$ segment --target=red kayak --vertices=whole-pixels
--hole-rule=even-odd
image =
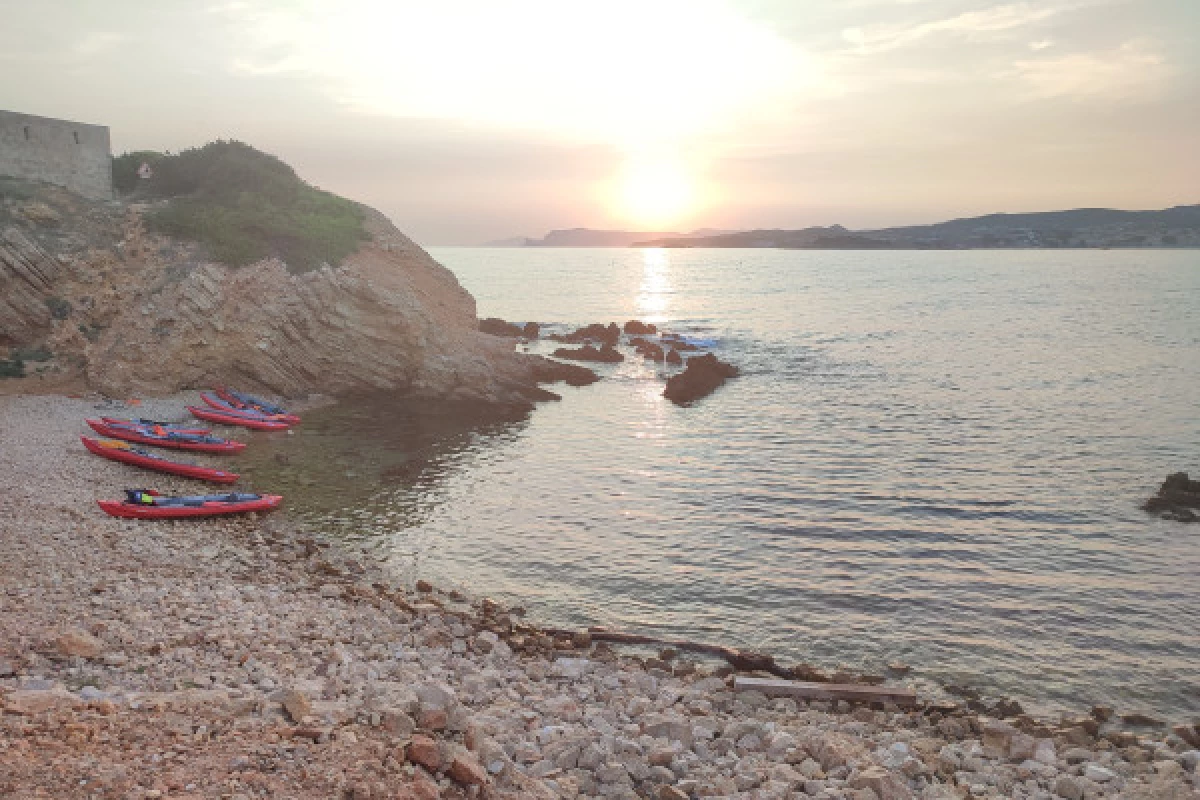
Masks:
[[[235,493],[215,495],[167,497],[150,490],[126,490],[126,499],[122,501],[98,501],[100,508],[106,513],[114,517],[144,519],[163,519],[211,516],[270,511],[278,508],[282,500],[282,496]]]
[[[111,439],[96,440],[86,436],[80,436],[84,446],[91,452],[114,461],[176,475],[219,483],[235,483],[239,478],[238,474],[190,463],[173,461],[161,456],[133,446],[127,442]]]
[[[253,416],[243,412],[229,411],[220,411],[189,406],[188,410],[196,417],[203,420],[222,424],[240,426],[257,430],[271,431],[286,430],[290,427],[288,423],[271,419],[260,415]]]
[[[237,452],[245,448],[245,443],[212,436],[178,432],[146,426],[127,424],[112,424],[90,418],[85,422],[100,435],[132,442],[176,449],[213,453],[230,453]]]
[[[279,418],[294,425],[301,421],[299,416],[288,412],[280,406],[268,403],[252,395],[219,386],[213,389],[219,399],[232,408],[246,410],[253,410]]]
[[[129,419],[106,417],[100,417],[105,424],[140,427],[151,427],[158,426],[172,432],[199,435],[207,435],[211,433],[211,428],[192,427],[184,423],[168,423],[145,419]]]
[[[252,407],[239,406],[211,396],[205,393],[199,395],[206,405],[219,412],[238,415],[244,417],[284,423],[290,425],[298,424],[299,418],[294,415],[286,414],[279,414],[264,412]]]

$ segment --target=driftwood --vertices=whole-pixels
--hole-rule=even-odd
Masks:
[[[734,680],[734,690],[739,691],[758,691],[769,696],[779,696],[823,700],[843,700],[859,702],[889,702],[899,706],[915,706],[917,701],[915,691],[906,688],[869,686],[850,684],[835,684],[786,681],[738,676]]]
[[[763,671],[785,678],[793,677],[791,670],[778,665],[770,655],[718,645],[687,640],[675,640],[609,630],[601,627],[588,628],[588,633],[593,641],[600,641],[627,644],[671,647],[681,651],[694,652],[715,656],[723,659],[736,669],[743,671]],[[559,629],[544,629],[545,633],[552,636],[572,636],[574,631]]]

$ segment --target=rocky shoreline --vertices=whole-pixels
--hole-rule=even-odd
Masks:
[[[1194,726],[1134,733],[1097,708],[1092,716],[1051,722],[1018,714],[1006,720],[967,704],[932,703],[913,709],[768,697],[757,691],[733,692],[734,665],[668,648],[653,653],[621,651],[585,632],[551,631],[528,623],[521,611],[424,584],[405,587],[360,554],[292,527],[286,517],[152,524],[104,518],[93,505],[137,478],[122,466],[87,457],[77,446],[83,416],[94,413],[95,398],[0,397],[0,628],[0,797],[230,798],[641,797],[839,798],[862,800],[977,797],[1196,798],[1198,743]],[[147,401],[137,413],[161,417],[177,412],[178,400]],[[185,490],[195,484],[154,477],[159,488]],[[759,675],[764,664],[746,662],[742,674]]]

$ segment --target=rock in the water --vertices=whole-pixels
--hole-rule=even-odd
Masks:
[[[557,358],[564,358],[574,360],[607,363],[615,363],[623,361],[624,357],[611,345],[606,343],[599,349],[587,344],[578,349],[560,348],[555,350],[552,355]]]
[[[561,381],[575,387],[588,385],[599,380],[599,375],[591,369],[582,366],[560,362],[545,358],[541,358],[533,367],[533,373],[535,380],[539,383],[552,383]]]
[[[633,346],[635,350],[645,358],[657,361],[663,361],[665,357],[665,353],[662,347],[657,343],[641,338],[632,338],[629,343]]]
[[[683,360],[679,351],[675,349],[671,349],[667,354],[665,359],[666,363],[674,365],[683,365]]]
[[[556,340],[571,343],[581,343],[589,341],[595,341],[614,346],[619,342],[621,332],[616,323],[611,323],[607,326],[599,323],[596,323],[582,327],[568,334],[556,334],[549,337]]]
[[[624,324],[623,329],[626,334],[633,335],[652,335],[657,333],[657,327],[652,324],[642,322],[638,320],[630,320]]]
[[[663,396],[679,405],[685,405],[709,394],[717,389],[729,378],[737,376],[739,372],[737,367],[721,361],[712,353],[689,358],[685,370],[669,379]]]
[[[1194,522],[1200,519],[1198,515],[1189,509],[1200,508],[1200,481],[1190,480],[1188,474],[1180,472],[1169,475],[1160,486],[1157,494],[1144,502],[1140,508],[1149,512],[1164,512],[1161,517],[1182,522]]]
[[[536,322],[526,322],[522,329],[522,332],[525,337],[529,339],[535,339],[539,337],[540,333],[540,325]]]
[[[486,318],[479,321],[479,330],[484,333],[496,336],[517,338],[524,335],[524,328],[499,318]]]

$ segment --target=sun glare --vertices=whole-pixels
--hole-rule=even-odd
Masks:
[[[690,177],[680,165],[669,160],[634,160],[627,167],[620,189],[619,211],[621,216],[638,225],[650,229],[659,229],[677,222],[694,208],[695,188]]]

